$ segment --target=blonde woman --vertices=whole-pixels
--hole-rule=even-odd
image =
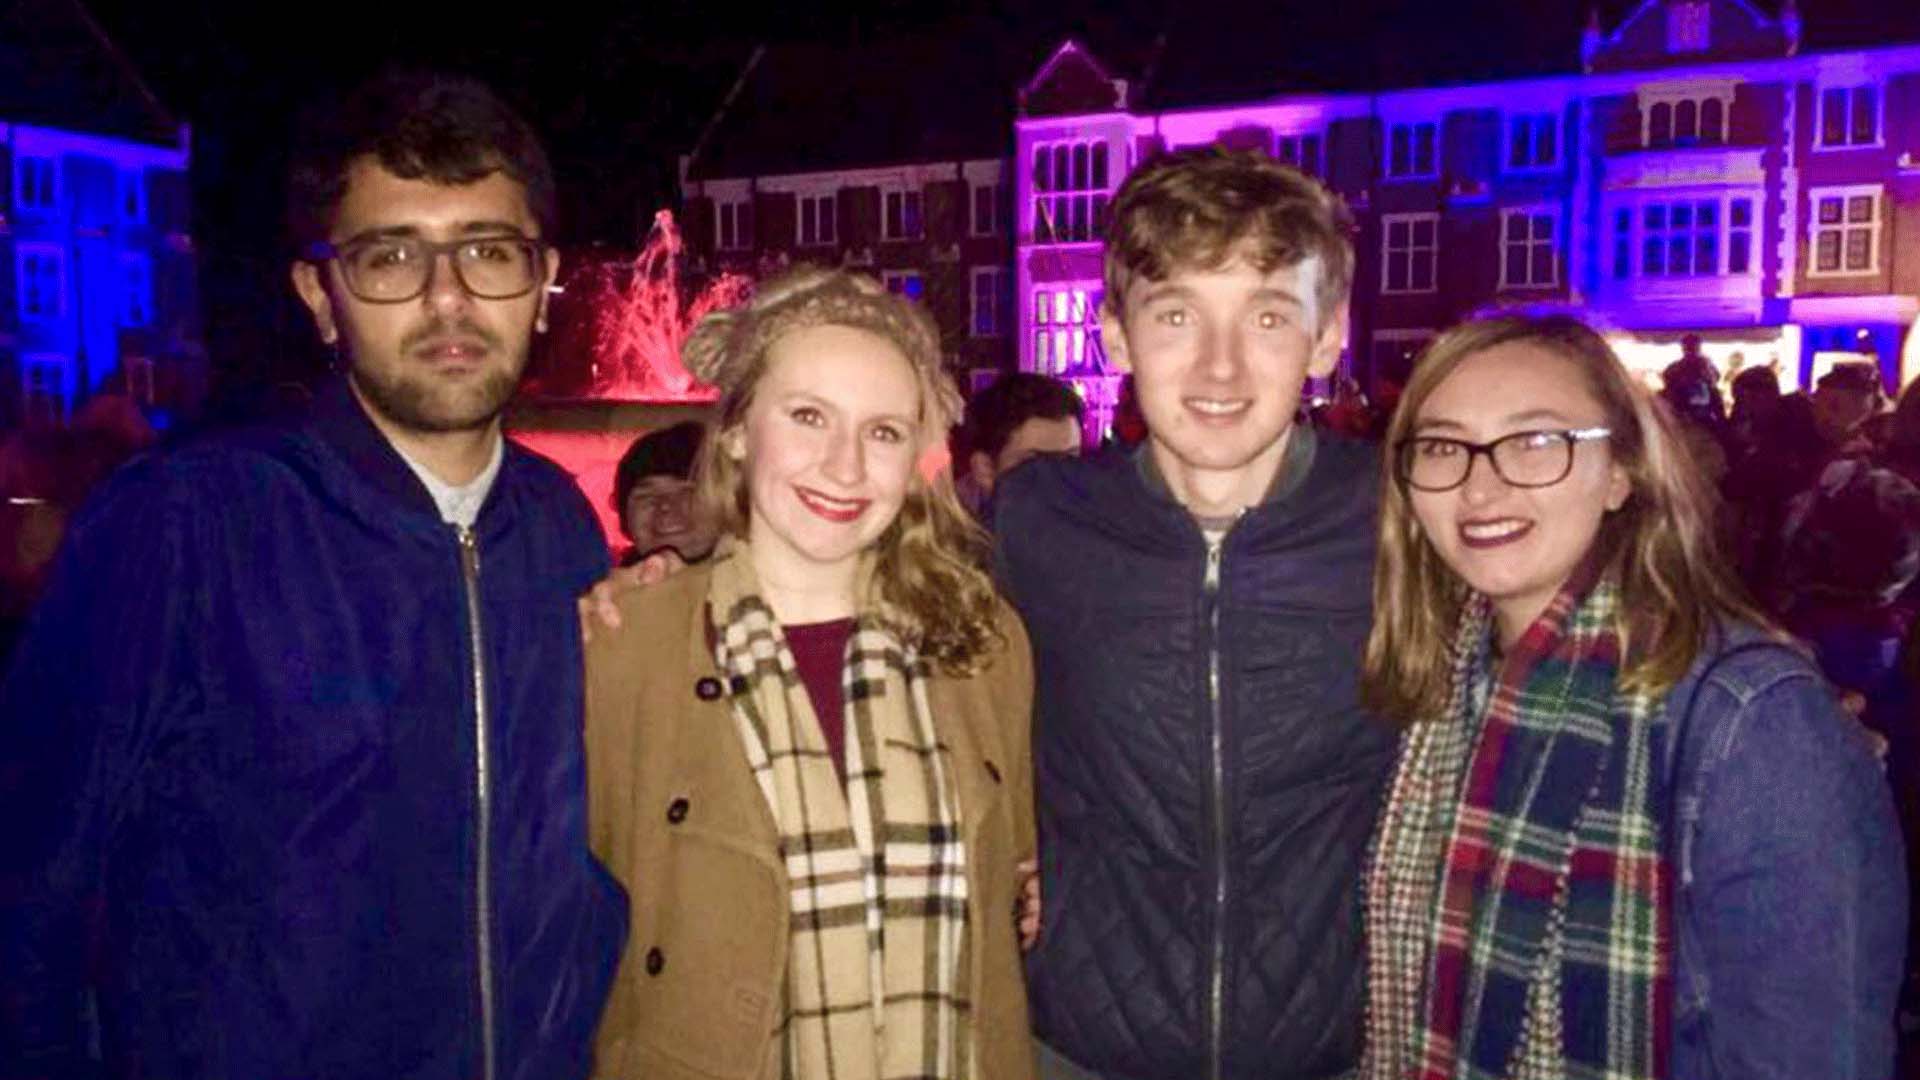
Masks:
[[[982,537],[954,496],[948,475],[919,469],[924,452],[945,438],[959,402],[941,367],[937,331],[924,313],[863,275],[803,267],[764,284],[747,309],[708,317],[686,347],[690,369],[722,391],[719,420],[696,469],[699,490],[726,537],[712,561],[623,596],[619,630],[597,632],[588,652],[591,843],[631,896],[631,931],[597,1045],[597,1075],[653,1080],[908,1080],[1024,1080],[1033,1070],[1013,913],[1017,866],[1034,851],[1029,750],[1030,661],[1025,633],[978,568]]]
[[[1782,642],[1742,596],[1710,548],[1710,498],[1671,426],[1596,333],[1573,318],[1510,318],[1472,322],[1442,335],[1417,365],[1392,424],[1365,686],[1374,705],[1407,725],[1400,760],[1383,813],[1365,891],[1370,1007],[1363,1075],[1372,1078],[1887,1077],[1893,1065],[1893,1010],[1904,951],[1905,889],[1895,817],[1867,741],[1802,654]]]

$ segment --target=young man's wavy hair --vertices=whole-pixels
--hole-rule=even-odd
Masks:
[[[1241,257],[1263,274],[1317,257],[1320,269],[1314,299],[1318,331],[1348,297],[1353,279],[1352,217],[1343,200],[1310,177],[1258,151],[1205,146],[1163,153],[1141,164],[1122,184],[1110,209],[1104,263],[1105,302],[1115,316],[1122,316],[1128,287],[1136,280],[1163,281],[1180,269],[1217,269]]]
[[[731,437],[737,440],[767,369],[771,344],[794,331],[828,324],[876,334],[898,348],[910,363],[920,395],[918,450],[940,445],[960,412],[960,396],[943,368],[938,329],[921,307],[888,292],[877,280],[860,273],[801,265],[761,284],[747,307],[707,315],[686,343],[683,354],[688,370],[722,392],[715,432],[702,449],[694,472],[699,495],[724,532],[745,541],[752,508],[746,470],[725,451]],[[988,538],[955,496],[949,469],[930,476],[918,471],[898,516],[875,542],[875,584],[885,608],[905,623],[896,629],[949,673],[967,674],[996,643],[996,592],[984,569]]]
[[[527,206],[546,240],[554,238],[556,212],[555,184],[549,160],[534,130],[492,90],[474,79],[429,72],[391,71],[363,83],[338,102],[309,109],[300,125],[288,178],[286,222],[290,242],[301,258],[314,243],[325,241],[347,186],[347,173],[356,161],[370,156],[395,177],[447,185],[467,185],[499,171],[523,186]]]
[[[1621,578],[1624,655],[1623,689],[1659,696],[1684,676],[1717,627],[1729,619],[1769,625],[1732,576],[1716,546],[1713,523],[1716,495],[1699,471],[1674,423],[1599,334],[1575,317],[1498,316],[1467,322],[1442,334],[1418,360],[1385,437],[1391,463],[1433,391],[1467,359],[1503,345],[1530,345],[1572,362],[1603,411],[1609,452],[1631,480],[1627,503],[1604,517],[1595,542]],[[1370,707],[1405,722],[1438,717],[1445,709],[1451,665],[1450,646],[1469,591],[1425,537],[1414,514],[1406,487],[1391,464],[1384,471],[1374,592],[1374,625],[1364,654],[1363,695]]]

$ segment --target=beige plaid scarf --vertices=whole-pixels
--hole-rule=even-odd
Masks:
[[[777,619],[762,597],[749,557],[743,552],[718,559],[709,592],[718,663],[728,679],[730,705],[750,766],[775,821],[789,884],[791,936],[782,1014],[784,1080],[964,1080],[969,1074],[968,891],[958,803],[946,747],[937,740],[928,701],[926,664],[871,610],[857,617],[844,668],[846,781],[842,784]]]

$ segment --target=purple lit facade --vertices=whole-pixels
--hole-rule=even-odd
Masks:
[[[1155,112],[1131,109],[1129,87],[1074,41],[1064,44],[1027,85],[1016,126],[1015,209],[1019,366],[1076,380],[1092,408],[1090,434],[1109,424],[1120,381],[1100,345],[1101,211],[1130,168],[1157,150],[1210,143],[1261,148],[1320,177],[1355,210],[1357,267],[1346,371],[1365,387],[1403,379],[1416,352],[1444,326],[1493,306],[1577,310],[1604,328],[1631,366],[1653,374],[1678,355],[1680,337],[1697,333],[1722,369],[1773,362],[1785,387],[1805,386],[1840,358],[1874,357],[1890,390],[1917,374],[1900,361],[1920,308],[1920,43],[1840,53],[1801,53],[1794,6],[1773,19],[1738,0],[1649,0],[1610,32],[1590,25],[1582,43],[1579,75],[1376,93],[1290,96],[1211,108]]]
[[[61,422],[96,390],[122,387],[158,419],[196,403],[204,392],[205,366],[198,331],[194,244],[189,233],[189,135],[183,125],[172,144],[0,121],[0,175],[7,177],[0,211],[0,427]]]

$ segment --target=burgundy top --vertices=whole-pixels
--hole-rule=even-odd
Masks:
[[[798,674],[807,691],[836,771],[845,782],[845,729],[843,687],[842,683],[846,649],[856,620],[850,617],[821,623],[784,625],[782,629],[794,658]]]

